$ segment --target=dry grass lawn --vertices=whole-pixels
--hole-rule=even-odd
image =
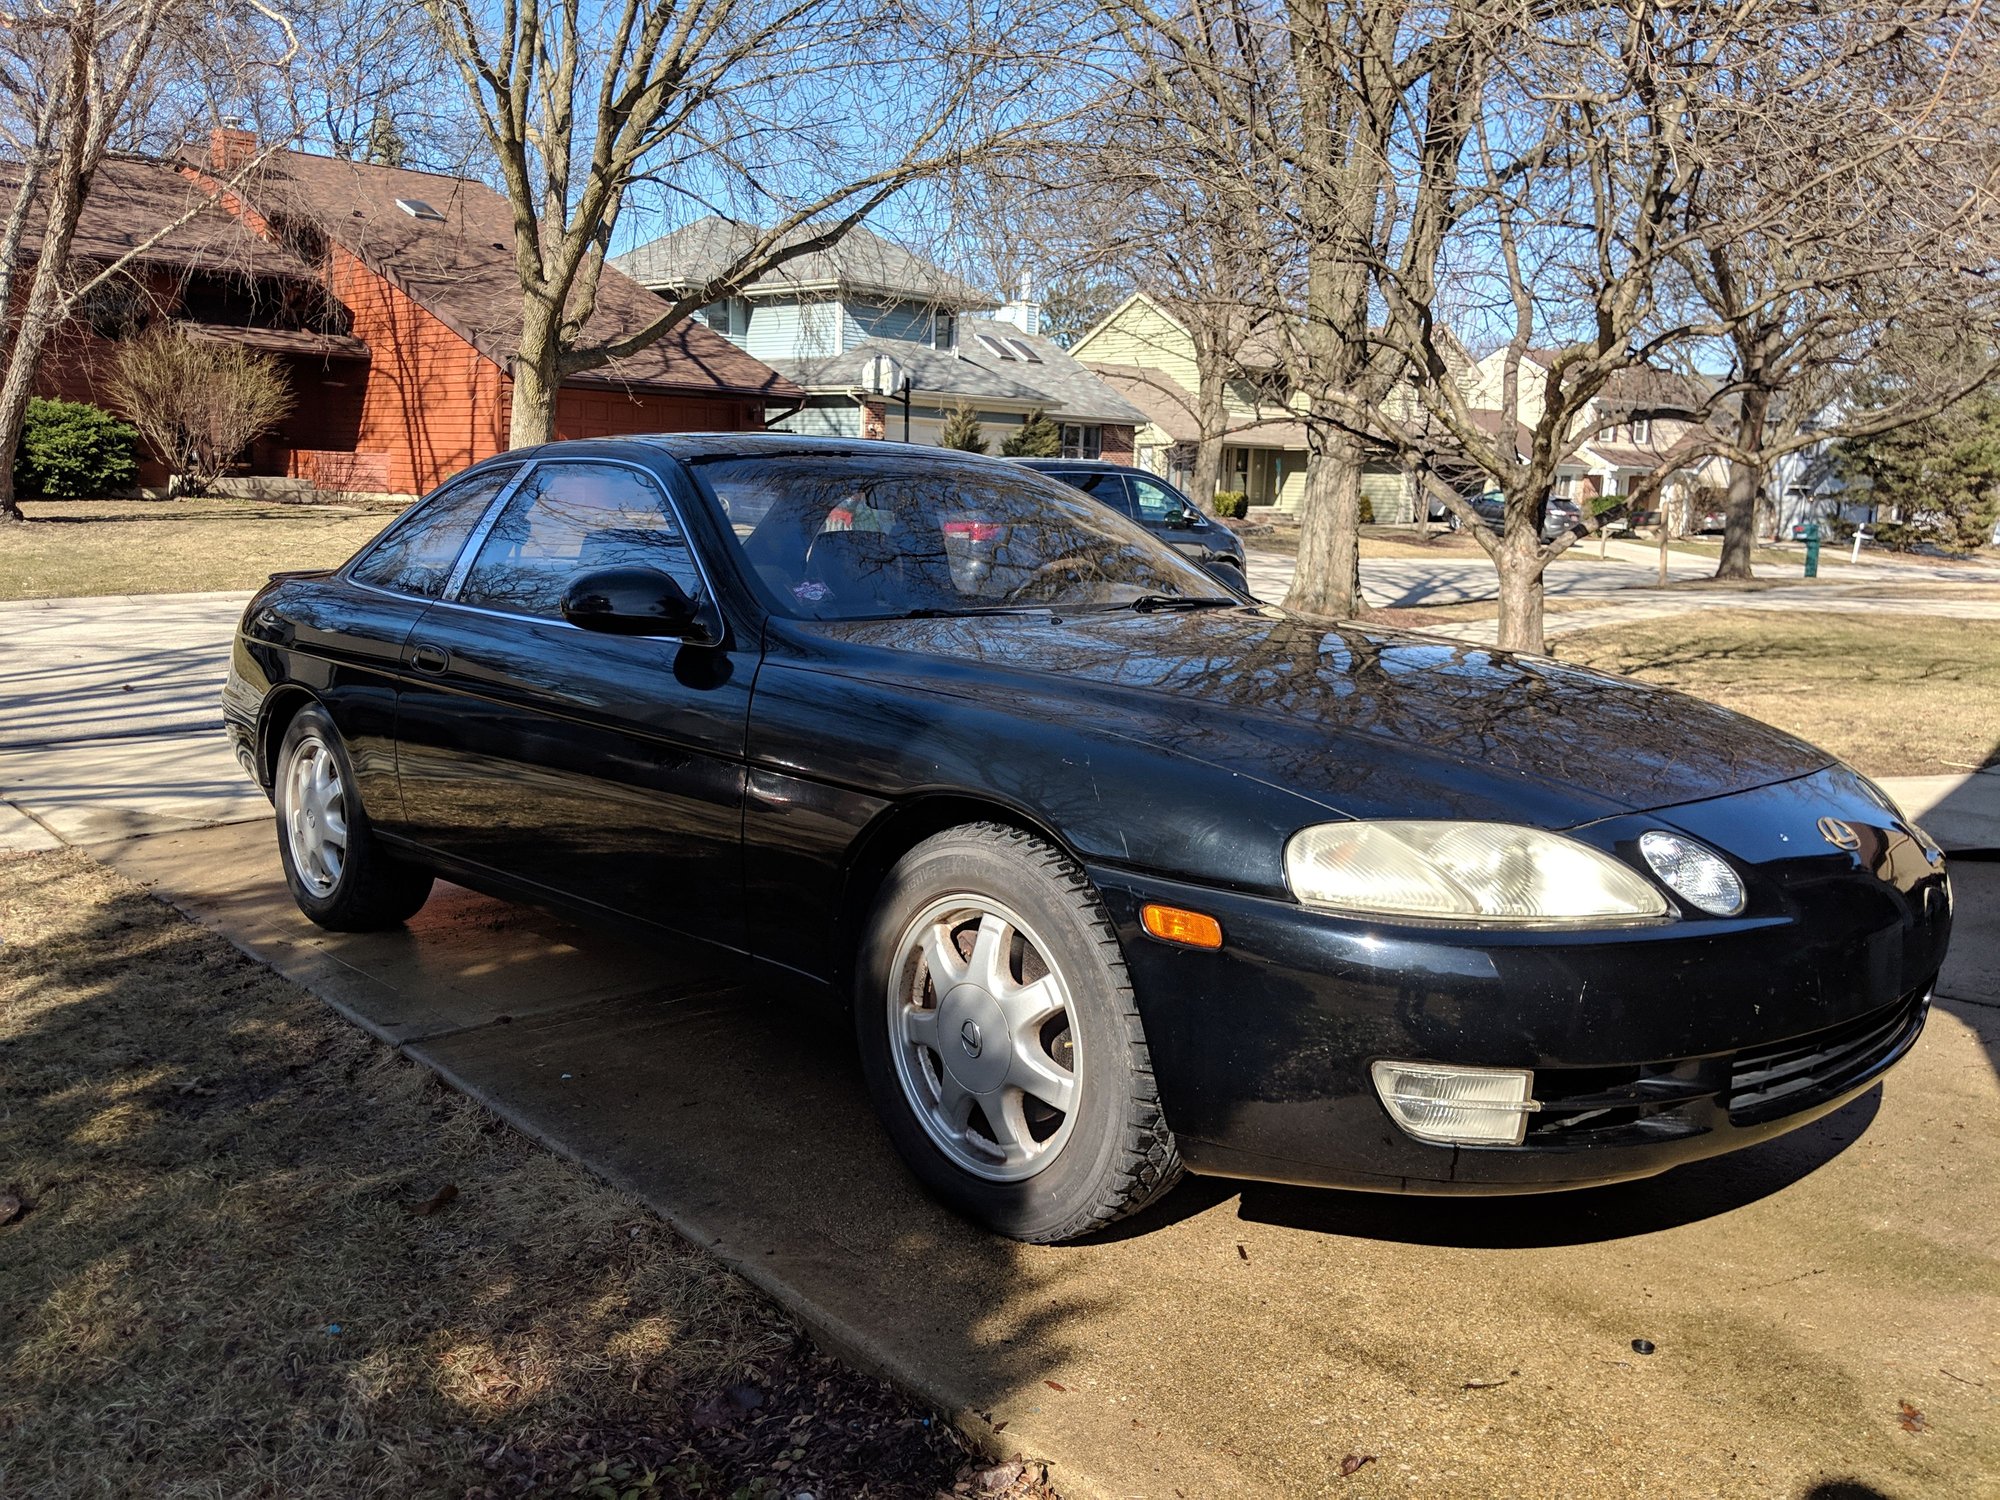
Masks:
[[[775,1307],[627,1198],[531,1143],[350,1026],[309,996],[81,854],[0,859],[0,1496],[362,1496],[580,1494],[929,1497],[951,1487],[964,1457],[944,1421],[813,1349]]]
[[[171,501],[24,501],[28,524],[0,527],[0,599],[14,599],[241,589],[258,587],[274,571],[335,566],[345,560],[384,526],[402,507],[311,506],[215,498]]]
[[[1678,617],[1558,636],[1551,647],[1561,658],[1682,689],[1796,733],[1874,775],[1944,774],[2000,762],[2000,622],[1711,609]]]

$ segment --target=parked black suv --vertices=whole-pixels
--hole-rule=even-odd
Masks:
[[[1093,496],[1140,523],[1237,592],[1248,594],[1243,545],[1230,529],[1204,515],[1180,490],[1144,470],[1099,460],[1045,458],[1015,460]]]

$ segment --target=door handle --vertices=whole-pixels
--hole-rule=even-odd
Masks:
[[[412,651],[411,664],[415,670],[433,675],[442,675],[449,666],[449,652],[442,648],[431,645],[419,645]]]

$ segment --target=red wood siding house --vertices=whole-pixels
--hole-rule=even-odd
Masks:
[[[40,392],[100,402],[116,336],[156,317],[171,317],[195,335],[265,348],[285,363],[296,408],[279,430],[252,446],[243,473],[305,480],[322,488],[415,494],[507,446],[511,389],[508,365],[520,328],[510,209],[498,193],[469,180],[290,152],[276,152],[232,190],[217,178],[254,149],[246,134],[219,131],[205,160],[180,163],[109,161],[91,191],[77,257],[107,262],[199,202],[203,211],[146,252],[106,308],[137,308],[128,328],[101,314],[79,318],[44,363]],[[762,428],[766,404],[798,400],[796,386],[692,320],[630,358],[571,379],[558,395],[557,436],[567,438],[649,432]],[[607,266],[587,337],[610,340],[644,328],[662,307],[652,294]]]

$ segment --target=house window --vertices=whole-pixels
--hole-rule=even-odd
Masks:
[[[1009,337],[1003,340],[1007,347],[1013,351],[1022,360],[1034,363],[1043,363],[1042,359],[1030,346],[1020,339]]]
[[[1101,428],[1094,425],[1064,425],[1062,429],[1062,457],[1094,459],[1099,457],[1101,452]]]
[[[1631,419],[1630,428],[1631,440],[1636,443],[1646,443],[1650,441],[1650,418],[1636,417]]]
[[[1018,357],[1003,345],[1000,340],[983,333],[977,333],[975,336],[979,344],[989,352],[1003,361],[1018,361]]]
[[[956,339],[955,315],[947,312],[939,312],[934,317],[933,348],[947,350],[955,346]]]
[[[1555,480],[1552,494],[1559,498],[1568,499],[1576,498],[1578,476],[1574,473],[1559,473]]]
[[[741,298],[730,297],[710,304],[699,310],[698,316],[705,325],[717,333],[730,338],[742,337],[747,334],[749,319],[747,302]]]

